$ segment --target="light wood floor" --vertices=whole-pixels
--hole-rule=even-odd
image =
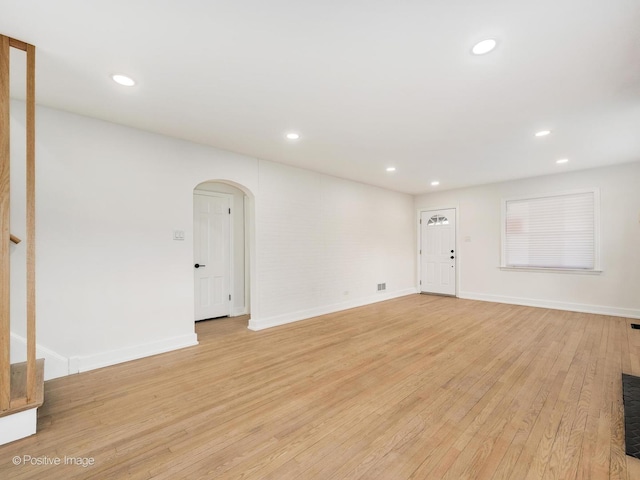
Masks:
[[[640,331],[629,329],[630,320],[601,316],[420,295],[415,295],[259,332],[246,330],[247,318],[217,320],[197,324],[200,346],[47,382],[38,435],[0,447],[0,479],[122,479],[126,478],[207,479],[460,479],[609,478],[640,479],[640,461],[625,456],[621,384],[621,372],[640,375]],[[12,456],[93,457],[94,466],[13,466]]]

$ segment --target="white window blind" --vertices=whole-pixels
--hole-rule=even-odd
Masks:
[[[504,204],[504,218],[503,267],[523,267],[592,270],[596,268],[597,235],[596,228],[596,191],[581,192],[541,197],[506,200]]]

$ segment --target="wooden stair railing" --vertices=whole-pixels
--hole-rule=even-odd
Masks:
[[[15,408],[22,404],[21,410],[42,403],[39,385],[43,383],[43,378],[39,372],[43,372],[43,363],[36,360],[35,263],[35,46],[0,34],[0,417],[12,412],[12,403]],[[10,242],[17,244],[22,241],[10,233],[10,53],[12,47],[26,52],[26,248],[27,298],[27,363],[20,366],[11,366],[10,358]],[[24,382],[24,390],[16,383]]]
[[[0,241],[0,375],[0,412],[8,409],[10,405],[10,316],[10,246],[6,239],[10,234],[9,226],[10,216],[10,144],[9,140],[10,122],[10,85],[9,81],[10,49],[9,38],[2,36],[0,40],[0,230],[2,234],[2,241]]]

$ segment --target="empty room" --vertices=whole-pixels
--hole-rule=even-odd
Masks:
[[[450,1],[439,0],[305,1],[0,0],[0,479],[384,479],[640,479],[640,3],[633,0]]]

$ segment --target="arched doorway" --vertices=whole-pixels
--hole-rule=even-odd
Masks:
[[[243,316],[251,313],[252,287],[251,276],[254,245],[253,239],[253,195],[246,187],[227,180],[210,180],[198,184],[193,190],[194,208],[194,320],[199,321],[213,318]]]

